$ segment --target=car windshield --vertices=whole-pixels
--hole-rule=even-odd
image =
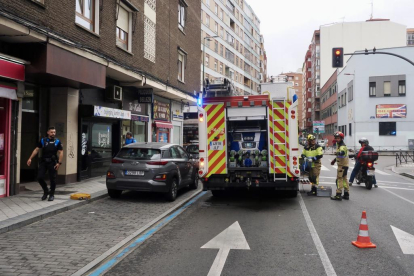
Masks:
[[[191,154],[199,154],[199,146],[197,145],[189,145],[186,149],[187,152]]]
[[[122,148],[116,157],[121,159],[140,160],[159,160],[161,155],[161,150],[157,149],[139,148]]]

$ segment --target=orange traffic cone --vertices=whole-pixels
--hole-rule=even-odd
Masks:
[[[352,241],[352,244],[359,248],[376,248],[376,245],[372,243],[369,236],[368,229],[367,218],[366,211],[363,211],[362,214],[361,221],[359,229],[359,233],[357,239],[357,241]]]

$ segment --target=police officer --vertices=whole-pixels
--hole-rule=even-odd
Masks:
[[[316,137],[310,133],[307,138],[308,142],[306,147],[304,148],[301,156],[304,158],[311,158],[312,160],[312,165],[309,174],[309,180],[310,180],[312,184],[311,191],[307,193],[310,195],[317,196],[317,187],[319,183],[319,177],[322,165],[321,163],[321,159],[323,156],[323,150],[321,146],[316,143]]]
[[[39,165],[38,177],[38,181],[42,188],[44,193],[41,199],[45,200],[49,194],[49,198],[48,201],[54,201],[54,194],[56,186],[56,178],[57,172],[62,163],[63,153],[63,147],[59,139],[55,138],[56,134],[56,131],[54,127],[49,127],[47,133],[47,137],[42,138],[39,142],[36,148],[35,148],[27,162],[27,165],[30,166],[32,158],[37,155],[40,149],[42,149],[42,156],[41,161]],[[45,177],[46,171],[48,171],[50,180],[50,192],[46,183],[44,179]]]
[[[348,150],[343,140],[345,135],[341,132],[336,132],[334,135],[336,142],[337,147],[336,150],[336,159],[332,160],[331,165],[334,165],[337,161],[337,179],[336,184],[337,186],[336,195],[331,197],[332,200],[340,200],[344,199],[349,200],[349,185],[347,177],[347,174],[349,166],[349,161]],[[342,197],[342,191],[344,188],[344,194]]]
[[[138,142],[133,138],[133,136],[131,132],[127,132],[126,136],[125,145],[131,144],[134,143]]]

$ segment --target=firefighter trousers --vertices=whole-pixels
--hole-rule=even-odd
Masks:
[[[342,190],[349,193],[349,185],[347,177],[348,167],[338,165],[337,174],[337,181],[336,186],[337,184],[337,189],[336,193],[338,194],[342,194]]]
[[[319,182],[319,178],[321,170],[322,165],[320,161],[319,163],[314,163],[313,166],[310,171],[309,175],[309,179],[311,182],[313,187],[314,186],[318,186]]]

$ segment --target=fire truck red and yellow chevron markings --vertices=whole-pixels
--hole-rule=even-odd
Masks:
[[[271,102],[269,108],[275,109],[271,112],[268,112],[271,114],[270,119],[270,142],[272,146],[270,148],[270,162],[271,168],[269,172],[279,174],[286,174],[286,158],[285,135],[285,115],[285,107],[283,102]]]
[[[290,164],[291,160],[290,159],[290,154],[289,135],[289,119],[291,115],[290,113],[289,115],[289,107],[290,107],[292,103],[290,102],[286,102],[285,112],[286,116],[286,138],[287,156],[288,162],[287,166],[288,170],[288,177],[293,177],[293,175],[290,170]]]
[[[203,106],[206,112],[207,118],[207,128],[208,158],[208,172],[206,176],[207,178],[214,174],[227,174],[226,161],[226,151],[225,153],[226,145],[225,116],[224,104],[210,104]],[[212,142],[222,142],[222,146],[223,146],[221,150],[212,150],[210,146]]]

